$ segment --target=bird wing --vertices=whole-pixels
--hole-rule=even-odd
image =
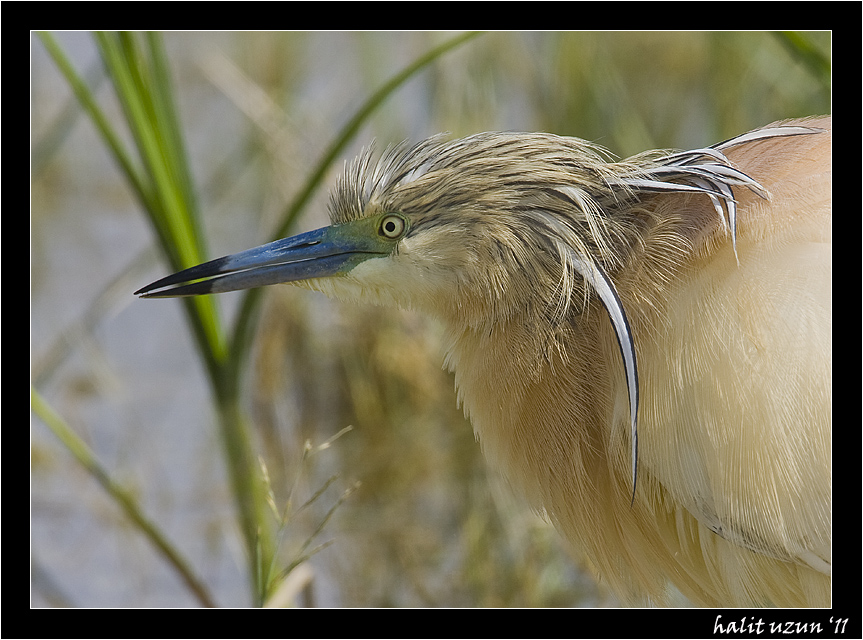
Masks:
[[[732,164],[771,192],[769,201],[744,189],[736,189],[737,247],[717,234],[701,248],[690,270],[668,294],[664,339],[639,349],[644,410],[640,418],[643,458],[653,474],[702,524],[732,543],[771,557],[793,560],[830,575],[831,433],[831,320],[832,316],[830,135],[829,119],[792,124],[792,137],[776,136],[777,125],[716,145]],[[821,128],[820,135],[797,135]]]

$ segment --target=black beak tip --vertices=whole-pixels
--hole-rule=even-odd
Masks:
[[[207,280],[182,285],[165,288],[160,288],[157,282],[136,291],[135,295],[145,299],[166,298],[186,297],[202,295],[213,293],[213,281]]]
[[[175,297],[187,295],[198,295],[210,292],[211,285],[207,279],[196,283],[192,281],[207,278],[212,278],[222,273],[228,257],[223,257],[172,274],[149,284],[136,291],[134,295],[144,298],[158,298]]]

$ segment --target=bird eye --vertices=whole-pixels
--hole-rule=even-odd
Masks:
[[[401,216],[393,215],[386,215],[381,221],[379,229],[380,234],[387,238],[393,239],[397,238],[403,234],[405,230],[406,224],[405,220]]]

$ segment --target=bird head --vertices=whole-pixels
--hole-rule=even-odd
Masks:
[[[493,323],[528,313],[559,322],[576,302],[587,300],[585,286],[575,276],[570,252],[584,263],[616,263],[629,221],[601,215],[602,203],[612,197],[609,165],[601,150],[580,140],[539,133],[484,133],[451,142],[439,135],[412,146],[403,144],[387,149],[377,162],[370,148],[348,166],[329,199],[331,225],[202,264],[160,280],[137,292],[147,297],[167,297],[217,293],[291,281],[343,300],[361,300],[412,308],[474,326]]]

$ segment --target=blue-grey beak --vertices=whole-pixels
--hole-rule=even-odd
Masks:
[[[364,260],[375,257],[383,257],[392,251],[392,239],[381,237],[373,231],[375,222],[363,220],[319,229],[276,241],[192,267],[166,277],[138,290],[134,294],[148,298],[190,296],[226,292],[345,273]]]

